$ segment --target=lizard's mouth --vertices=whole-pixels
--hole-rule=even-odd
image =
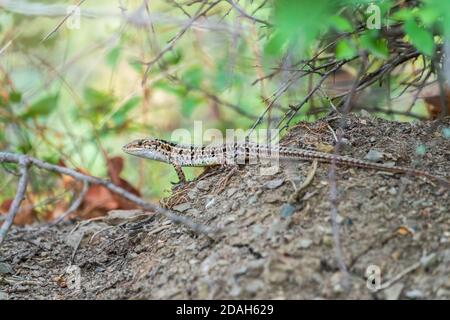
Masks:
[[[132,143],[129,143],[127,144],[122,147],[122,151],[129,154],[133,154],[135,150],[135,148],[134,148]]]

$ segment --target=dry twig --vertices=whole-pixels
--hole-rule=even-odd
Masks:
[[[27,185],[28,179],[28,167],[33,166],[45,170],[56,173],[70,176],[75,179],[85,183],[101,185],[124,198],[136,204],[145,210],[151,211],[163,216],[174,223],[183,225],[197,233],[212,236],[220,230],[201,224],[197,223],[186,217],[180,216],[169,210],[160,207],[154,204],[148,202],[120,187],[107,180],[87,175],[66,167],[51,164],[35,158],[24,155],[6,152],[0,152],[0,162],[9,163],[17,163],[20,167],[20,175],[21,175],[17,189],[16,195],[8,213],[7,217],[0,230],[0,244],[3,242],[23,199]],[[77,205],[74,202],[73,206]]]

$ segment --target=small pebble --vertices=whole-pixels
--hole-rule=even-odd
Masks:
[[[196,187],[200,190],[204,191],[208,191],[209,190],[211,186],[211,182],[210,182],[207,180],[202,180],[198,182]]]
[[[234,195],[237,191],[239,189],[233,188],[231,188],[227,190],[227,197],[229,198]]]
[[[378,162],[382,160],[383,158],[383,153],[380,152],[374,149],[372,149],[366,154],[367,155],[363,158],[369,161],[376,162]]]
[[[431,253],[431,254],[421,257],[420,262],[423,268],[428,268],[433,266],[438,262],[438,258],[436,254],[437,253]]]
[[[388,190],[389,194],[394,195],[398,194],[397,193],[397,189],[394,187],[392,187]]]
[[[273,179],[275,180],[268,181],[268,182],[264,184],[264,187],[268,189],[275,189],[281,186],[284,182],[284,180],[282,179]]]
[[[183,212],[191,208],[192,207],[191,203],[185,202],[187,203],[182,203],[177,205],[172,208],[174,211]]]
[[[420,290],[410,290],[405,293],[405,296],[410,299],[420,299],[424,297],[424,295],[422,291]]]
[[[404,287],[405,286],[401,283],[397,283],[395,284],[394,284],[390,287],[384,290],[386,300],[398,300]]]
[[[295,209],[291,204],[287,203],[286,203],[281,207],[280,214],[283,218],[286,218],[290,216],[294,213]]]
[[[256,279],[249,282],[245,287],[245,291],[251,294],[254,294],[262,290],[265,286],[264,282],[260,280]]]
[[[9,264],[5,263],[0,263],[0,274],[11,274],[13,273],[13,269],[12,268]]]
[[[299,248],[304,249],[306,249],[310,247],[313,242],[311,239],[300,239],[298,242],[298,244]]]
[[[253,204],[257,203],[258,199],[256,195],[251,196],[248,200],[248,204],[252,205]]]

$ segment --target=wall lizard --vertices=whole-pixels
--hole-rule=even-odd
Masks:
[[[196,145],[178,144],[160,139],[154,138],[147,138],[135,140],[122,147],[123,151],[129,154],[140,157],[167,163],[173,165],[181,182],[185,182],[186,180],[181,167],[187,166],[189,167],[223,165],[247,164],[251,163],[250,159],[256,160],[265,159],[273,159],[277,157],[282,160],[286,160],[311,161],[316,160],[319,162],[330,163],[334,160],[337,165],[370,169],[388,172],[409,174],[415,176],[422,176],[450,187],[450,182],[446,179],[421,170],[411,168],[371,162],[350,157],[326,153],[317,151],[280,146],[268,145],[262,145],[250,142],[240,143],[227,143],[219,145]]]

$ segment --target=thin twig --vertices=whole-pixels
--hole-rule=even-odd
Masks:
[[[28,182],[28,158],[25,156],[19,156],[13,161],[19,164],[20,178],[17,187],[15,196],[11,204],[7,215],[0,229],[0,245],[3,243],[17,213],[20,207],[20,205],[24,198]],[[0,160],[1,158],[1,152],[0,154]]]
[[[268,22],[254,17],[248,14],[238,5],[235,2],[231,0],[227,0],[228,3],[240,14],[244,17],[252,21],[253,22],[257,22],[265,25],[269,27],[273,27],[271,26],[273,25]]]
[[[333,242],[334,246],[335,258],[342,275],[342,279],[341,283],[345,290],[349,290],[351,278],[344,260],[341,247],[340,234],[340,229],[337,221],[338,211],[338,197],[336,173],[336,160],[334,156],[329,166],[328,174],[329,182],[329,195],[331,206],[330,214],[332,227]],[[358,74],[353,84],[349,94],[346,98],[345,105],[343,109],[343,116],[340,122],[340,129],[337,134],[332,135],[336,138],[336,142],[334,150],[334,155],[339,156],[341,143],[342,143],[344,120],[346,116],[351,109],[352,100],[356,91],[360,78],[364,73],[365,67],[365,63],[362,63]]]
[[[20,180],[15,199],[8,215],[8,220],[13,211],[17,211],[24,191],[20,193],[25,188],[27,175],[23,173],[25,169],[23,164],[32,165],[45,170],[52,172],[70,176],[77,180],[92,184],[101,185],[113,192],[145,209],[145,210],[154,212],[165,217],[174,223],[184,225],[196,233],[212,236],[218,233],[218,229],[197,223],[187,217],[177,215],[172,211],[148,202],[120,187],[107,180],[84,174],[69,168],[51,164],[35,158],[20,154],[5,152],[0,152],[0,162],[17,163],[21,166],[21,171],[22,175]],[[10,225],[5,222],[1,228],[6,230],[0,240],[4,239],[8,230]]]
[[[77,210],[81,204],[88,190],[89,184],[88,182],[84,181],[83,182],[83,187],[81,191],[77,197],[72,203],[68,209],[59,217],[50,223],[50,227],[57,224],[64,220],[69,215]]]
[[[193,24],[197,20],[208,12],[220,2],[220,0],[214,2],[203,11],[202,10],[205,4],[204,2],[198,11],[199,13],[189,20],[187,24],[178,32],[158,54],[154,59],[146,63],[146,69],[143,76],[142,85],[145,85],[148,77],[148,74],[152,66],[157,62],[169,51],[173,48],[175,44],[186,32]]]
[[[44,37],[41,42],[45,42],[48,39],[59,30],[59,29],[65,22],[70,17],[75,13],[75,9],[77,9],[86,1],[84,0],[80,0],[71,11],[72,12],[68,12],[64,17],[57,25],[57,26]]]

